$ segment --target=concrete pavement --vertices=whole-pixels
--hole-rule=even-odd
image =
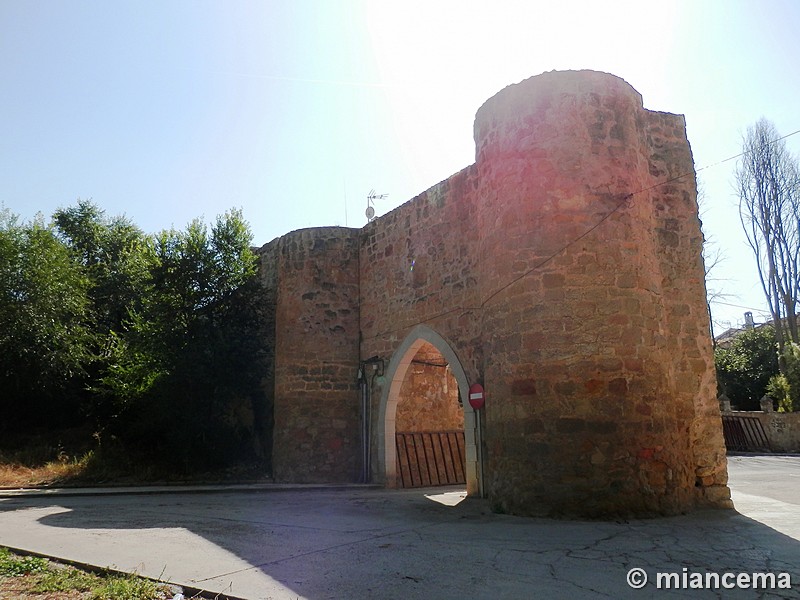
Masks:
[[[306,599],[341,598],[693,598],[800,598],[800,457],[730,457],[731,486],[738,511],[699,511],[686,516],[625,522],[579,522],[524,518],[493,514],[484,500],[464,500],[462,491],[454,488],[393,491],[366,488],[257,490],[195,490],[194,494],[166,490],[159,494],[104,494],[28,496],[0,492],[0,545],[103,567],[108,566],[194,587],[244,598]],[[655,585],[659,573],[676,574],[678,587],[697,573],[737,574],[768,573],[790,573],[792,589],[660,589]],[[633,567],[642,568],[651,579],[642,590],[629,587],[626,577]]]

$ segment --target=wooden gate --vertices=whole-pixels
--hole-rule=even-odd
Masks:
[[[463,431],[445,431],[433,432],[426,431],[422,432],[396,432],[397,465],[400,476],[399,484],[404,488],[465,484],[465,464],[464,435]]]
[[[771,452],[771,446],[768,438],[759,419],[755,417],[735,415],[722,415],[723,430],[726,447],[728,451],[764,451]]]

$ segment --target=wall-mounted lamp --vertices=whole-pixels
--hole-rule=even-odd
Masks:
[[[362,363],[364,370],[364,376],[371,372],[373,375],[382,376],[384,375],[384,360],[376,355],[372,357],[364,360],[363,359]]]

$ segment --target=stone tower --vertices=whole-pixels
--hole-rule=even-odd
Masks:
[[[497,506],[514,513],[604,515],[617,513],[664,514],[689,510],[697,501],[724,502],[728,495],[723,441],[717,408],[702,263],[702,237],[697,211],[694,167],[682,116],[643,110],[641,95],[621,79],[603,72],[548,72],[501,91],[482,106],[475,119],[476,161],[482,192],[478,211],[482,240],[484,377],[494,399],[486,410],[488,493]]]
[[[362,229],[322,228],[293,232],[262,248],[262,272],[274,309],[274,372],[264,379],[275,400],[275,472],[277,479],[300,481],[353,481],[370,473],[373,481],[396,485],[395,427],[398,401],[412,361],[423,346],[445,361],[463,400],[470,383],[482,383],[488,396],[482,414],[464,405],[465,474],[469,493],[485,493],[497,510],[526,515],[591,516],[674,514],[701,505],[730,506],[725,454],[715,383],[705,291],[694,167],[682,116],[644,110],[641,96],[624,80],[604,72],[548,72],[502,90],[479,109],[475,121],[476,162]]]

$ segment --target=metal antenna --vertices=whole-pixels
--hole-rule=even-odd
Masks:
[[[368,202],[365,214],[370,223],[375,217],[375,213],[374,204],[375,200],[381,200],[387,198],[389,194],[376,194],[375,189],[371,189],[367,197]]]

